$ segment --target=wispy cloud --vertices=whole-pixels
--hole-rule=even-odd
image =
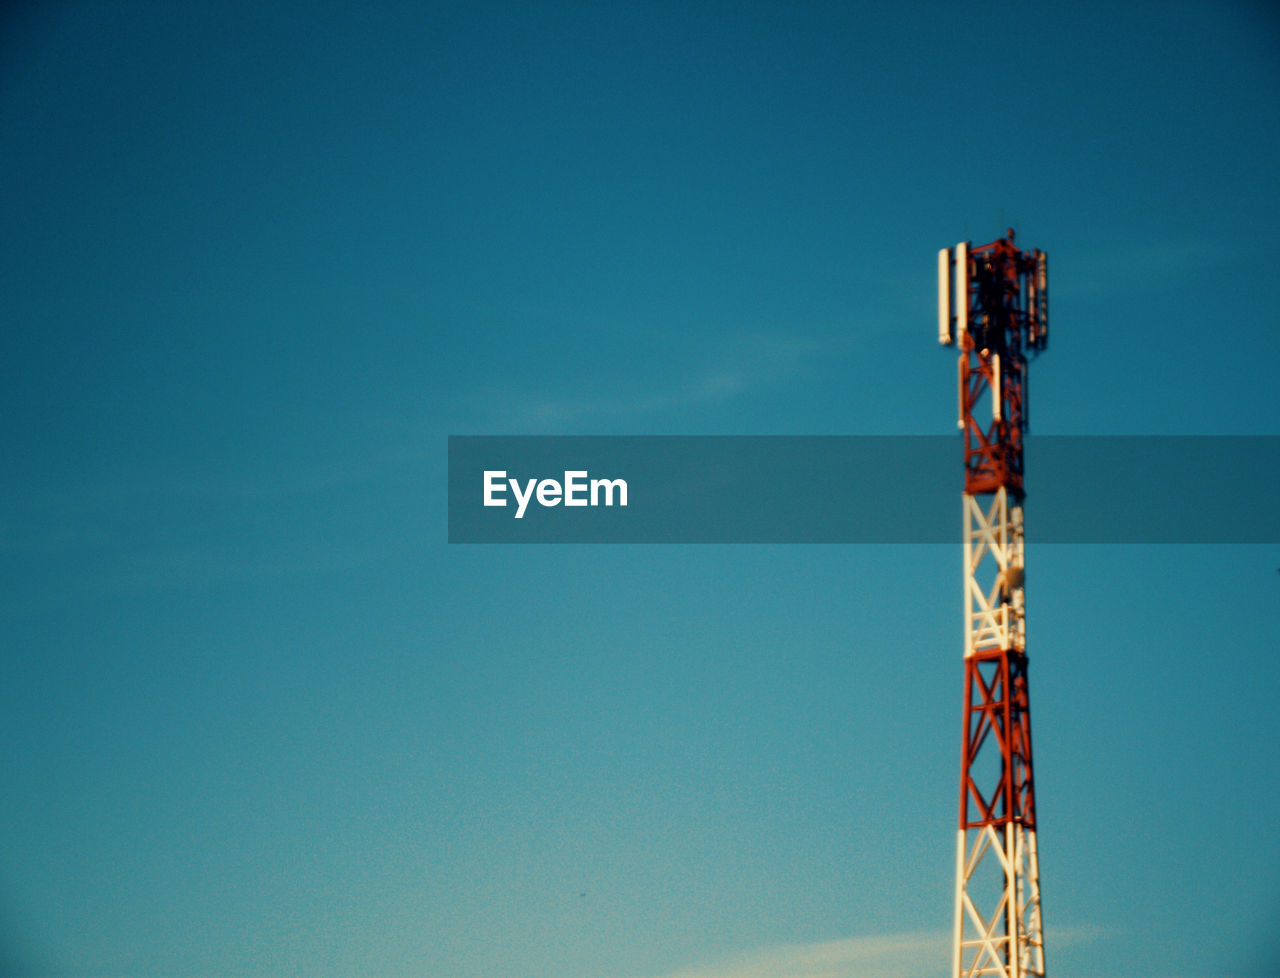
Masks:
[[[886,935],[871,935],[804,944],[787,944],[766,946],[678,970],[655,978],[927,978],[932,975],[941,978],[949,971],[952,935],[949,931],[920,931]],[[1045,939],[1056,947],[1093,942],[1106,935],[1104,931],[1091,926],[1048,929]]]
[[[918,932],[904,934],[855,937],[815,943],[767,946],[724,959],[683,969],[660,978],[917,978],[933,974],[941,976],[946,972],[950,949],[950,935],[945,932]]]
[[[137,593],[233,581],[256,582],[294,578],[374,565],[400,550],[401,540],[377,516],[380,507],[392,506],[406,497],[408,484],[424,494],[441,491],[427,478],[444,472],[444,430],[431,439],[353,438],[330,458],[318,453],[270,456],[181,457],[168,466],[122,464],[108,471],[34,487],[5,487],[5,512],[0,521],[0,558],[24,569],[29,593],[0,598],[0,618],[75,600],[79,590]]]
[[[1184,276],[1226,262],[1234,256],[1228,250],[1208,240],[1162,239],[1130,242],[1092,255],[1066,259],[1071,265],[1071,275],[1055,274],[1053,258],[1051,254],[1051,296],[1055,298],[1104,295],[1119,291],[1130,292],[1162,288]]]
[[[640,424],[664,413],[725,402],[802,376],[823,351],[821,343],[804,337],[758,331],[745,333],[721,342],[716,349],[687,357],[698,365],[690,369],[671,369],[665,382],[638,385],[621,382],[611,385],[606,377],[595,378],[594,389],[606,389],[610,393],[578,397],[550,396],[528,391],[501,398],[487,398],[498,416],[492,423],[511,430],[537,432],[618,422]]]
[[[741,372],[713,371],[662,392],[590,399],[535,398],[515,409],[516,416],[536,427],[577,424],[603,420],[630,420],[641,419],[666,411],[728,399],[740,393],[748,386],[749,380]]]

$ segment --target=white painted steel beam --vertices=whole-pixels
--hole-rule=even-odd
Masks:
[[[1035,832],[1019,821],[1011,820],[998,827],[990,824],[958,831],[957,842],[953,961],[952,978],[1031,978],[1045,975]],[[1023,509],[1011,501],[1005,488],[992,494],[988,506],[973,495],[964,494],[965,628],[965,656],[1026,648]],[[990,879],[1004,879],[1000,893],[991,893]],[[987,886],[969,887],[981,874]],[[999,748],[993,743],[982,746],[984,751]]]

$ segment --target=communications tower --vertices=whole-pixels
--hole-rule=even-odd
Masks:
[[[959,347],[959,423],[964,438],[964,713],[955,899],[952,978],[1044,976],[1045,966],[1038,866],[1025,615],[1023,515],[1023,437],[1027,424],[1027,361],[1047,345],[1047,258],[1041,251],[1018,251],[1011,228],[1003,239],[974,248],[967,242],[939,252],[939,342]]]

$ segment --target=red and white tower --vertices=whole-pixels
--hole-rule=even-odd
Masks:
[[[939,340],[959,348],[959,424],[964,436],[964,704],[952,978],[1044,976],[1045,970],[1038,864],[1026,636],[1023,522],[1023,437],[1027,423],[1027,359],[1047,344],[1047,258],[1041,251],[1019,252],[1011,228],[1003,239],[976,248],[965,242],[939,253]]]

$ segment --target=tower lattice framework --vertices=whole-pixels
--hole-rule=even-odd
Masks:
[[[952,975],[956,978],[1045,976],[1028,674],[1023,523],[1023,438],[1027,424],[1027,361],[1047,344],[1047,258],[1041,251],[1018,251],[1011,229],[1004,238],[976,248],[966,242],[939,252],[939,340],[959,348],[959,423],[964,439],[964,699]]]

